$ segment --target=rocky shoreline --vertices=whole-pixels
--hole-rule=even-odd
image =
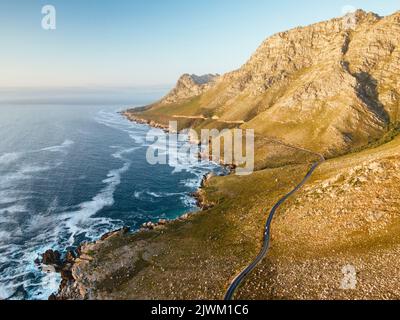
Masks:
[[[162,124],[159,123],[152,120],[147,120],[136,116],[130,112],[126,111],[120,113],[124,116],[130,121],[135,122],[139,124],[147,125],[154,128],[160,129],[166,132],[167,133],[174,133],[169,126]],[[238,167],[235,164],[231,163],[226,163],[221,160],[218,164],[228,169],[230,175],[234,170]],[[188,136],[189,142],[200,146],[201,142],[198,138],[199,137],[193,137],[189,132]],[[212,156],[208,154],[205,154],[199,151],[198,155],[199,159],[207,160],[209,161],[213,161]]]
[[[81,271],[85,265],[90,263],[93,260],[92,255],[98,248],[111,239],[117,237],[121,237],[127,235],[130,231],[130,227],[122,227],[124,228],[109,232],[100,237],[100,239],[92,243],[88,242],[83,243],[74,251],[68,251],[63,259],[62,254],[58,251],[54,251],[50,249],[41,255],[41,259],[39,258],[35,260],[35,264],[44,272],[50,273],[51,272],[60,273],[62,279],[57,293],[52,294],[48,300],[85,300],[91,298],[90,288],[86,287],[83,280],[84,276]],[[171,220],[161,219],[155,223],[151,221],[143,224],[136,234],[143,233],[154,230],[160,230],[177,221],[186,221],[197,212],[193,212],[184,214],[178,218]],[[203,211],[213,208],[214,204],[206,200],[203,189],[214,175],[211,173],[204,175],[198,191],[192,194],[196,201],[197,206]]]
[[[91,252],[108,240],[114,237],[126,235],[130,231],[130,227],[123,227],[121,229],[106,233],[97,241],[93,243],[82,243],[75,251],[68,251],[63,259],[61,259],[61,253],[50,249],[41,255],[42,259],[36,259],[35,262],[43,272],[53,272],[60,273],[62,279],[57,293],[50,295],[48,299],[51,300],[82,300],[90,298],[90,289],[85,287],[79,280],[83,278],[81,272],[82,266],[92,261]]]
[[[36,258],[35,263],[39,269],[46,273],[54,272],[59,273],[62,279],[57,293],[50,295],[48,300],[83,300],[91,298],[91,289],[85,286],[84,276],[81,270],[93,260],[92,255],[97,249],[112,238],[119,237],[127,235],[130,231],[130,227],[122,227],[124,228],[109,232],[100,237],[100,239],[92,243],[86,242],[82,243],[75,251],[68,251],[63,259],[61,253],[50,249],[41,255],[41,258]],[[203,190],[206,186],[208,182],[214,175],[212,172],[204,175],[198,190],[190,195],[196,200],[196,205],[203,211],[210,209],[214,206],[214,203],[208,201]],[[176,219],[171,220],[161,219],[155,223],[151,221],[143,224],[140,229],[135,232],[138,234],[154,230],[160,230],[177,221],[186,221],[197,212],[187,213]],[[126,116],[129,120],[140,124],[144,124],[170,132],[167,126],[151,121],[136,118],[124,111],[122,115]],[[232,171],[234,166],[224,166]]]
[[[139,124],[147,125],[151,127],[161,129],[167,132],[170,132],[170,130],[169,126],[158,123],[152,120],[146,120],[135,116],[131,113],[127,111],[122,112],[120,114],[124,116],[129,120],[133,122],[135,122]]]

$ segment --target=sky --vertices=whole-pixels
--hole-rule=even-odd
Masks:
[[[12,87],[136,87],[167,86],[173,84],[182,73],[204,74],[209,73],[223,73],[239,68],[250,56],[265,38],[277,32],[339,16],[345,6],[351,6],[384,15],[390,14],[400,9],[400,0],[331,0],[327,1],[303,0],[149,0],[0,0],[0,89]],[[43,5],[53,5],[56,10],[56,30],[43,30],[42,25],[42,9]]]

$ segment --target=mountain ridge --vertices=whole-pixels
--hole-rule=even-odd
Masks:
[[[179,103],[179,102],[192,97],[200,95],[208,89],[213,85],[220,75],[218,74],[207,74],[199,76],[194,74],[183,74],[179,79],[176,85],[166,96],[161,99],[158,103],[163,105],[175,103]]]
[[[381,138],[387,131],[390,124],[399,121],[400,88],[398,78],[400,67],[400,11],[386,17],[381,17],[374,13],[358,10],[353,14],[278,33],[266,39],[241,68],[217,77],[204,85],[195,85],[189,91],[179,80],[177,85],[167,97],[139,112],[134,110],[128,111],[140,118],[151,119],[166,123],[173,115],[194,116],[204,116],[210,119],[220,119],[220,121],[182,121],[181,125],[198,129],[215,127],[220,128],[233,126],[222,125],[221,121],[243,123],[240,127],[244,129],[254,129],[259,136],[276,138],[288,143],[305,147],[328,156],[336,156],[366,145]]]

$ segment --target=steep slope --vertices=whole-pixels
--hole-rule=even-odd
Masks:
[[[353,148],[365,145],[381,137],[388,129],[389,123],[396,123],[399,119],[399,100],[400,36],[400,12],[384,18],[358,10],[353,16],[331,20],[277,34],[267,39],[244,66],[237,70],[222,76],[202,90],[189,90],[188,94],[174,95],[173,99],[166,99],[152,106],[144,112],[136,112],[136,116],[163,122],[170,120],[172,115],[203,116],[208,119],[201,121],[182,121],[182,126],[190,126],[200,129],[206,127],[233,127],[232,122],[236,122],[238,127],[243,120],[242,128],[254,128],[258,135],[277,138],[321,152],[328,156],[342,154]],[[175,90],[181,90],[178,86]]]
[[[284,205],[276,217],[272,228],[273,244],[268,258],[264,261],[241,289],[238,298],[245,299],[398,299],[400,295],[399,283],[400,279],[399,265],[400,259],[400,205],[398,187],[400,180],[400,136],[391,142],[374,149],[367,150],[328,161],[320,167],[308,185]],[[346,270],[354,270],[352,287],[346,280]],[[261,285],[263,290],[257,290]]]
[[[271,244],[268,256],[238,290],[236,298],[243,299],[400,299],[400,224],[398,188],[400,181],[400,136],[390,142],[377,148],[328,160],[317,169],[310,182],[282,207],[273,221]],[[230,282],[241,271],[253,260],[261,245],[267,209],[302,180],[309,168],[308,164],[300,164],[258,171],[251,175],[242,177],[236,176],[214,177],[205,184],[203,191],[208,202],[215,205],[207,210],[153,229],[131,234],[124,233],[81,247],[81,256],[74,265],[73,272],[76,282],[65,288],[60,297],[70,299],[222,299]],[[341,287],[346,275],[343,268],[349,266],[355,270],[356,287],[348,289]],[[295,151],[306,163],[310,160],[304,152]]]
[[[214,85],[219,76],[218,74],[209,74],[200,76],[194,75],[185,74],[181,76],[176,85],[162,100],[157,103],[160,105],[167,105],[177,103],[193,97],[198,96],[210,88]]]

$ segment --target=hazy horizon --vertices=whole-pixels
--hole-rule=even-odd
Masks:
[[[294,0],[283,0],[277,3],[259,0],[236,1],[224,0],[206,0],[199,3],[180,0],[164,0],[136,1],[122,0],[117,3],[107,0],[99,2],[91,0],[83,2],[75,0],[68,1],[56,0],[18,0],[0,4],[0,27],[2,38],[2,49],[0,56],[2,64],[1,88],[51,88],[76,87],[82,88],[105,87],[164,87],[171,88],[182,73],[224,73],[239,68],[266,38],[274,33],[340,16],[347,5],[384,15],[388,15],[398,10],[398,2],[394,0],[381,1],[371,0],[356,1],[334,0],[322,4],[315,0],[304,1],[300,6]],[[49,31],[42,29],[42,7],[49,4],[56,8],[57,29]]]
[[[72,105],[119,105],[123,107],[147,104],[159,99],[167,93],[172,85],[168,86],[146,86],[106,87],[102,86],[92,87],[18,87],[0,88],[0,107],[4,105],[39,105],[50,104],[61,105],[65,104]]]

